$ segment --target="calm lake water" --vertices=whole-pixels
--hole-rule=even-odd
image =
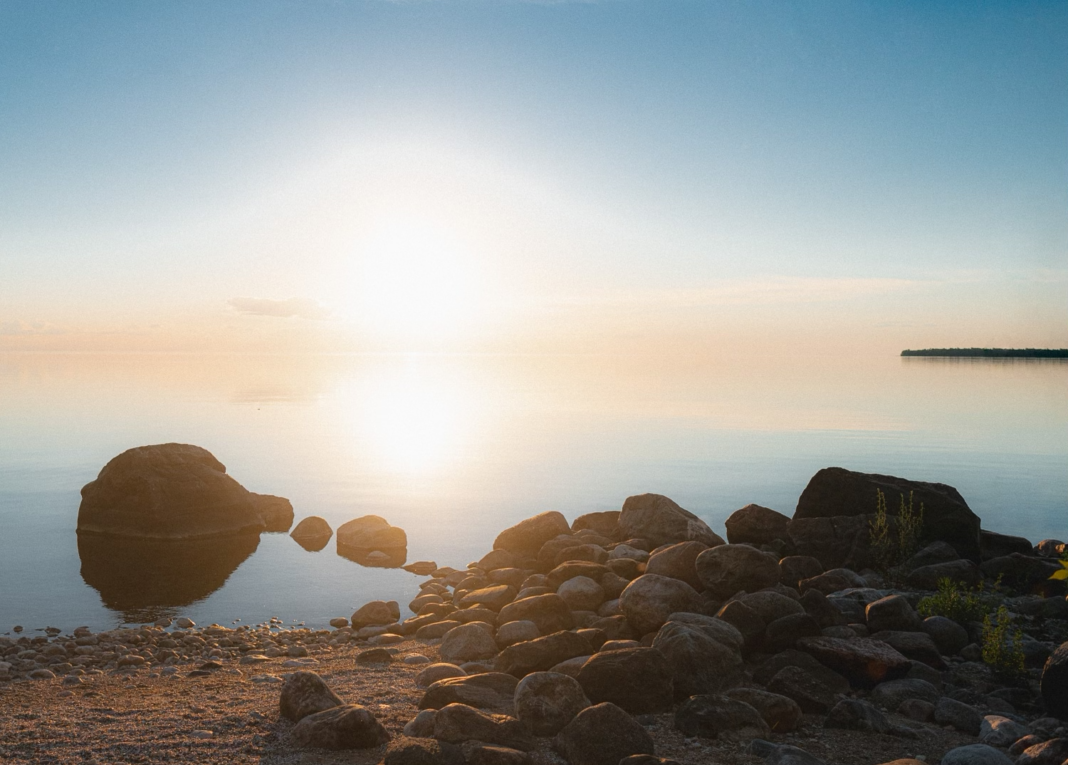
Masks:
[[[567,516],[619,507],[629,494],[665,493],[722,532],[724,518],[751,501],[791,514],[809,477],[821,467],[835,465],[951,484],[958,488],[988,529],[1038,538],[1068,538],[1068,363],[1054,361],[870,358],[723,358],[690,360],[533,356],[251,356],[0,354],[0,635],[15,626],[101,629],[171,615],[188,615],[199,623],[258,623],[273,616],[318,626],[376,597],[408,603],[420,578],[397,569],[368,568],[337,556],[333,542],[320,552],[306,552],[285,534],[263,534],[257,545],[217,552],[176,551],[160,560],[80,551],[75,530],[81,489],[111,457],[132,446],[173,441],[198,444],[212,451],[247,489],[291,498],[298,518],[318,514],[336,526],[371,512],[408,531],[408,559],[462,567],[488,550],[499,530],[531,514],[556,508]]]

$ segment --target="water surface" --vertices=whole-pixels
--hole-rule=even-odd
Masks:
[[[114,455],[135,445],[179,441],[207,447],[250,490],[289,497],[299,518],[318,514],[336,526],[368,512],[384,516],[409,534],[408,560],[429,559],[460,568],[490,548],[497,531],[531,514],[555,508],[568,516],[620,507],[626,496],[649,491],[666,494],[722,532],[723,519],[751,501],[791,514],[809,477],[820,468],[833,465],[954,484],[989,529],[1031,537],[1068,538],[1068,363],[1058,361],[809,357],[663,358],[520,356],[230,356],[79,354],[0,354],[0,635],[15,625],[102,628],[183,613],[202,623],[259,622],[271,617],[318,626],[372,598],[409,600],[419,578],[398,569],[367,568],[337,555],[333,542],[320,552],[307,552],[284,534],[263,534],[257,542],[224,549],[138,550],[122,554],[79,542],[75,529],[80,489]]]

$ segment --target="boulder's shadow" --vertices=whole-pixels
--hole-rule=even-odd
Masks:
[[[124,621],[145,623],[174,614],[175,610],[205,598],[223,586],[229,576],[258,548],[259,534],[245,534],[214,539],[189,541],[127,539],[79,533],[78,544],[82,577],[86,584],[98,591],[106,607],[123,615]]]

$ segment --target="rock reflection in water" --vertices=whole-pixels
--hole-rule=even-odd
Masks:
[[[125,622],[147,623],[174,614],[176,610],[203,599],[222,587],[229,577],[259,546],[259,534],[247,534],[206,540],[184,541],[117,538],[86,534],[78,534],[78,545],[83,581],[99,592],[106,607],[122,614]]]
[[[401,568],[406,562],[407,548],[392,548],[384,550],[375,550],[355,548],[346,546],[338,545],[337,554],[342,557],[367,567],[392,568]]]
[[[293,537],[294,541],[307,551],[312,552],[317,552],[323,550],[330,542],[331,536],[326,535],[317,537]]]

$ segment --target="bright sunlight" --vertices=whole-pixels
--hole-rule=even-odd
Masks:
[[[350,314],[375,336],[390,340],[413,341],[434,341],[458,338],[475,327],[484,309],[484,286],[468,252],[447,232],[418,221],[394,221],[372,236],[362,248],[353,276],[355,282],[354,301]]]

